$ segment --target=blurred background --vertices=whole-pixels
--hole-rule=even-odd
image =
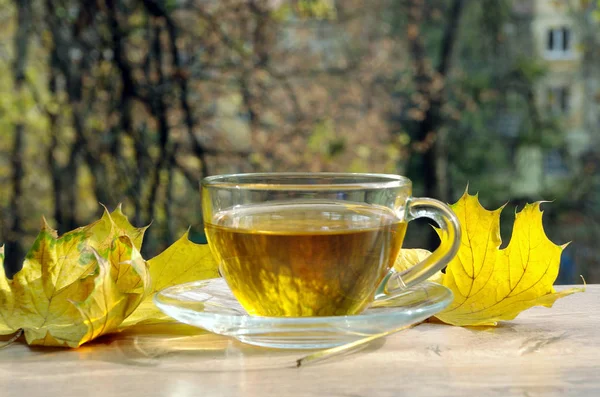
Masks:
[[[167,0],[0,0],[0,240],[6,244],[7,265],[16,270],[35,238],[43,215],[61,233],[97,220],[102,210],[98,202],[112,209],[119,203],[135,225],[151,224],[142,253],[149,258],[164,249],[190,227],[192,240],[203,242],[199,186],[202,176],[224,173],[262,171],[336,171],[407,174],[414,182],[414,193],[454,203],[468,187],[489,210],[510,202],[502,215],[502,240],[509,241],[515,210],[532,201],[546,199],[544,220],[547,233],[555,243],[573,242],[563,253],[559,283],[580,283],[580,273],[589,282],[600,282],[600,3],[596,0]],[[427,222],[409,227],[407,247],[436,247]]]

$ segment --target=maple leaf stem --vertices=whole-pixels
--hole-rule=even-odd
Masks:
[[[388,336],[395,333],[412,328],[421,323],[422,322],[408,325],[360,339],[356,341],[339,346],[319,351],[306,356],[297,360],[296,361],[296,367],[306,366],[308,364],[314,364],[333,357],[345,352],[349,352],[358,347],[360,347],[377,339]]]

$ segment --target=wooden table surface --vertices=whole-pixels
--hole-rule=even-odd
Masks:
[[[156,328],[143,334],[127,333],[75,350],[31,349],[18,342],[0,351],[0,397],[45,396],[111,396],[262,396],[473,396],[600,396],[600,285],[592,285],[585,293],[573,295],[558,301],[552,309],[534,308],[523,313],[516,320],[504,323],[495,328],[471,329],[427,323],[371,343],[363,350],[297,369],[294,361],[308,353],[304,351],[280,351],[254,347],[211,334],[191,335],[165,335],[163,330]]]

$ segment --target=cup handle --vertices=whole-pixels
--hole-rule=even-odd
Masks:
[[[380,285],[375,295],[376,300],[392,298],[406,289],[423,281],[442,269],[454,258],[460,246],[461,234],[459,221],[448,205],[437,200],[429,198],[408,198],[406,205],[406,220],[409,222],[414,219],[425,217],[433,219],[439,227],[441,236],[441,244],[433,253],[420,263],[402,272],[398,272],[393,269],[388,273]]]

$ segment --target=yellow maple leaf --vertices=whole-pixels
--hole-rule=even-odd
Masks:
[[[161,254],[147,262],[142,257],[139,251],[146,228],[137,228],[131,225],[119,207],[110,214],[106,209],[98,221],[67,233],[60,237],[43,221],[42,228],[21,269],[12,280],[6,278],[3,267],[4,249],[0,246],[0,335],[15,333],[22,328],[28,344],[33,345],[76,347],[103,334],[118,331],[130,325],[158,323],[170,319],[156,308],[152,301],[153,293],[172,285],[209,278],[218,277],[217,266],[207,245],[199,245],[190,241],[187,233]]]
[[[113,331],[139,304],[148,292],[150,281],[146,265],[134,243],[125,233],[125,229],[134,230],[123,222],[117,225],[106,210],[103,217],[95,223],[69,232],[60,237],[43,221],[42,229],[27,255],[22,268],[10,281],[0,269],[0,333],[11,333],[23,328],[27,343],[31,345],[60,346],[76,347],[101,334]]]
[[[520,312],[534,306],[540,305],[550,307],[557,299],[583,290],[578,287],[558,292],[553,289],[553,284],[558,274],[561,254],[566,245],[556,245],[547,238],[543,229],[541,203],[527,204],[523,210],[517,213],[511,240],[507,247],[501,250],[500,225],[500,214],[503,207],[493,211],[489,211],[482,207],[476,195],[470,195],[466,191],[459,201],[451,206],[458,218],[462,229],[462,242],[457,255],[447,267],[446,272],[442,277],[442,284],[451,289],[454,294],[454,299],[450,306],[440,313],[436,317],[446,323],[460,326],[495,325],[497,321],[514,319]]]
[[[125,235],[129,236],[137,250],[140,251],[141,249],[143,238],[146,230],[148,229],[149,225],[144,227],[138,228],[134,227],[129,221],[127,217],[123,214],[122,210],[122,206],[120,203],[115,210],[110,214],[116,228],[117,227],[119,235]]]
[[[135,248],[132,241],[126,236],[120,236],[115,242],[113,251],[123,265],[115,267],[115,262],[110,262],[101,256],[94,250],[92,251],[98,264],[98,275],[95,279],[94,289],[85,301],[74,303],[82,318],[86,329],[85,334],[79,338],[78,344],[84,343],[104,334],[116,331],[124,320],[139,304],[146,295],[147,289],[143,282],[148,281],[145,263]],[[115,274],[123,274],[124,277],[116,278]],[[123,272],[120,268],[126,268]]]
[[[401,272],[419,263],[432,254],[430,251],[423,249],[401,249],[395,262],[394,266],[394,270]],[[440,283],[442,282],[442,272],[438,272],[431,276],[428,280],[433,282]]]
[[[127,218],[121,211],[121,204],[110,214],[105,207],[101,219],[87,226],[75,229],[86,232],[87,239],[87,244],[98,252],[102,257],[106,256],[110,248],[114,238],[121,236],[128,236],[131,240],[138,251],[140,250],[144,234],[148,226],[141,228],[136,228],[130,224]]]
[[[190,241],[186,232],[181,238],[160,254],[148,261],[151,283],[151,293],[129,317],[122,323],[122,328],[142,323],[146,324],[170,320],[170,318],[163,313],[152,302],[154,293],[173,285],[206,279],[219,277],[218,267],[207,244],[197,244]]]

